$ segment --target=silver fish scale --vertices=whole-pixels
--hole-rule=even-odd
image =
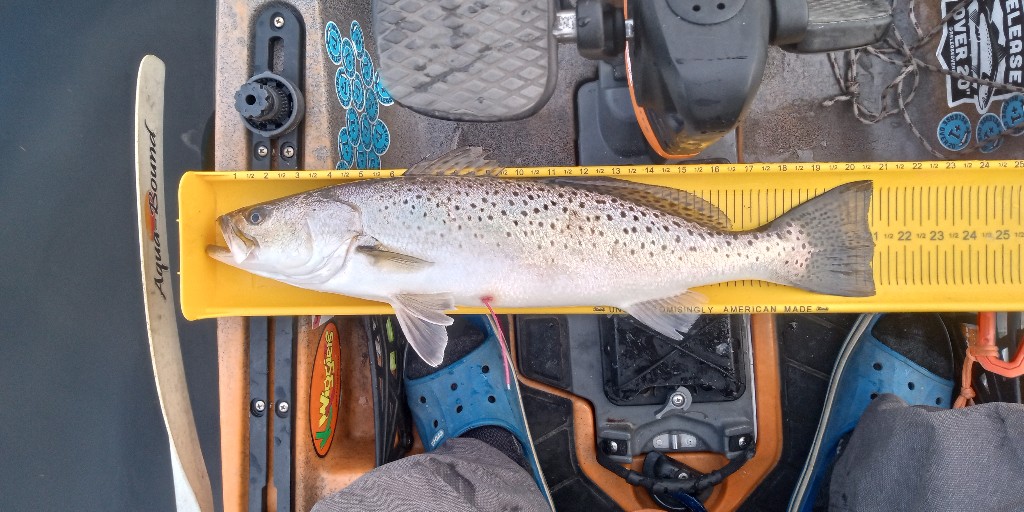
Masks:
[[[750,243],[743,245],[740,233],[723,233],[653,209],[594,192],[526,180],[508,180],[474,177],[409,177],[391,180],[373,180],[342,186],[344,199],[360,206],[364,231],[393,250],[432,261],[445,257],[485,258],[522,267],[550,267],[576,272],[589,269],[623,273],[623,277],[643,287],[650,284],[637,277],[636,269],[643,268],[644,274],[663,281],[668,273],[684,271],[692,278],[700,280],[705,277],[732,274],[751,265],[759,256]]]

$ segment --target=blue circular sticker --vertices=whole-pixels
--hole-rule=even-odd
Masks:
[[[1006,99],[1001,106],[1001,120],[1006,131],[1015,136],[1024,135],[1024,95],[1020,94],[1016,94]]]
[[[391,95],[386,89],[378,77],[374,85],[375,91],[377,98],[381,105],[387,106],[392,105],[394,101]]]
[[[362,78],[364,82],[368,87],[372,87],[372,80],[374,73],[374,66],[371,58],[368,52],[364,48],[360,55],[360,69]]]
[[[355,50],[358,52],[362,52],[364,49],[364,36],[363,31],[358,21],[352,21],[350,26],[351,38],[355,46]]]
[[[358,75],[357,75],[352,78],[352,108],[353,108],[361,112],[364,108],[366,100],[366,91],[361,80]]]
[[[346,74],[351,77],[356,75],[356,59],[357,53],[352,40],[344,37],[341,47],[341,62]]]
[[[325,42],[326,50],[331,61],[336,65],[340,64],[341,60],[341,39],[342,39],[339,27],[332,21],[329,21],[325,28]]]
[[[377,154],[373,153],[368,153],[368,168],[373,169],[381,169],[381,163],[380,158]]]
[[[355,146],[359,139],[359,117],[357,112],[352,109],[346,110],[346,125],[350,143]]]
[[[999,116],[992,113],[987,113],[980,118],[978,124],[976,134],[979,144],[982,144],[980,151],[984,153],[991,153],[1000,147],[1002,143],[1002,138],[1003,126]]]
[[[383,155],[388,149],[390,145],[390,132],[383,120],[379,120],[373,125],[372,132],[372,143],[373,151],[378,155]]]
[[[356,156],[356,169],[368,169],[369,152],[362,150],[358,150]]]
[[[353,162],[355,157],[355,150],[350,139],[347,127],[343,127],[339,132],[338,137],[338,152],[340,160],[338,164],[338,168],[351,168]]]
[[[367,115],[361,115],[359,124],[360,134],[360,146],[363,151],[370,151],[373,146],[372,131],[373,126]]]
[[[379,115],[379,110],[380,106],[376,99],[376,97],[372,95],[372,91],[370,91],[368,96],[365,102],[365,111],[366,115],[370,118],[371,122],[377,120]]]
[[[947,149],[953,151],[961,151],[967,146],[971,138],[971,124],[969,118],[964,114],[960,112],[951,112],[944,117],[938,124],[937,135],[940,144]]]
[[[353,92],[351,79],[344,73],[343,68],[339,68],[336,72],[335,81],[337,97],[342,107],[346,109],[351,108]]]

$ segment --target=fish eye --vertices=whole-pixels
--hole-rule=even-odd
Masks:
[[[260,209],[253,209],[248,213],[247,218],[248,223],[252,225],[257,225],[261,223],[266,217],[265,213]]]

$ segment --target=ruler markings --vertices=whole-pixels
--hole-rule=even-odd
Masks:
[[[943,261],[943,266],[942,264],[943,272],[943,284],[947,286],[949,285],[950,272],[949,261],[949,251],[945,250],[942,251]]]
[[[919,186],[918,189],[918,227],[925,227],[925,203],[924,198],[925,190]]]
[[[887,206],[885,209],[886,216],[885,221],[886,219],[886,225],[888,226],[892,224],[890,216],[892,209],[891,195],[889,191],[889,187],[884,187],[883,189],[885,197],[885,202]]]
[[[932,251],[929,249],[926,254],[928,255],[924,258],[927,268],[926,274],[928,281],[928,285],[930,286],[933,284],[932,279],[932,267],[931,265]]]

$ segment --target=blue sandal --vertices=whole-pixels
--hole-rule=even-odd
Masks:
[[[475,428],[486,426],[498,426],[511,432],[521,445],[535,481],[547,500],[551,504],[550,493],[544,481],[525,417],[514,368],[510,368],[513,387],[506,389],[501,345],[486,316],[466,316],[467,323],[485,333],[483,342],[459,360],[428,375],[405,381],[407,401],[426,451],[432,451],[449,439],[458,437]]]
[[[859,318],[843,346],[834,368],[823,411],[811,449],[788,508],[789,512],[809,512],[814,505],[820,489],[827,484],[828,476],[840,450],[841,440],[851,433],[871,401],[884,393],[896,395],[911,405],[926,405],[950,408],[954,381],[938,376],[939,362],[934,358],[920,352],[922,342],[904,333],[897,335],[894,331],[902,322],[915,321],[904,315],[892,314],[864,314]],[[876,335],[886,338],[902,338],[900,344],[911,350],[897,351],[881,341]],[[888,316],[882,329],[876,329],[876,325]],[[916,350],[914,359],[907,356]],[[934,322],[942,322],[936,317]]]

